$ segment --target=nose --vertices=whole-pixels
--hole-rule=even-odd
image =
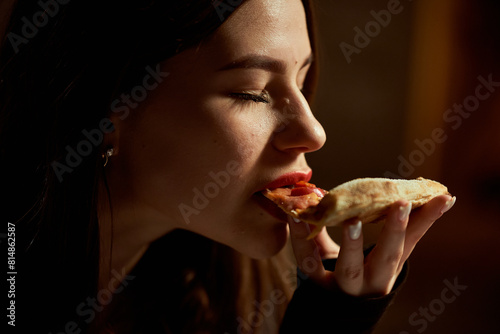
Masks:
[[[277,115],[277,124],[273,134],[272,144],[277,150],[288,152],[304,153],[316,151],[322,147],[326,140],[326,135],[322,126],[314,116],[307,101],[297,88],[293,93],[288,95],[276,109]]]

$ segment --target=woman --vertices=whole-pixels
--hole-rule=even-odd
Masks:
[[[2,47],[2,158],[7,168],[2,174],[10,199],[7,220],[16,222],[18,265],[17,326],[34,325],[39,332],[188,333],[266,333],[308,330],[370,331],[391,299],[402,267],[418,240],[438,217],[454,204],[447,195],[436,198],[408,220],[409,204],[401,200],[392,209],[376,247],[364,258],[361,224],[346,222],[341,248],[323,231],[313,240],[307,241],[308,224],[290,221],[259,193],[269,185],[285,185],[312,177],[303,154],[321,149],[326,135],[308,107],[314,89],[315,69],[312,18],[309,1],[261,0],[217,2],[205,1],[122,1],[90,9],[81,2],[50,2],[51,6],[17,1]],[[299,272],[298,288],[291,302],[294,281],[285,246],[289,234]],[[338,258],[334,271],[325,270],[321,260]]]

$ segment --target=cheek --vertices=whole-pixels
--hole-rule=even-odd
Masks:
[[[200,145],[197,150],[204,157],[199,160],[210,166],[215,162],[220,162],[224,165],[229,161],[237,161],[240,166],[241,174],[246,175],[248,170],[255,168],[257,162],[263,151],[269,143],[269,137],[272,132],[273,120],[269,112],[258,108],[259,106],[251,104],[241,104],[218,98],[207,98],[203,104],[196,110],[200,110],[198,118],[199,122],[198,127],[199,131],[194,131],[196,139]]]
[[[120,144],[120,155],[125,161],[124,165],[129,167],[126,173],[133,189],[133,194],[156,209],[176,220],[186,220],[178,208],[188,206],[204,213],[200,215],[209,220],[210,216],[220,217],[243,202],[251,191],[249,176],[256,165],[259,157],[267,142],[267,130],[266,123],[248,113],[235,112],[222,104],[206,99],[202,104],[195,101],[173,104],[166,100],[160,104],[172,106],[164,109],[155,105],[138,112],[126,128],[127,135]],[[230,185],[225,185],[230,178]],[[211,206],[206,205],[208,199]]]

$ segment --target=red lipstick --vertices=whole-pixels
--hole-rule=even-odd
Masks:
[[[312,176],[312,170],[308,170],[310,171],[304,172],[300,171],[287,173],[279,177],[265,186],[260,190],[269,189],[273,189],[290,185],[293,185],[298,182],[301,181],[309,182]]]

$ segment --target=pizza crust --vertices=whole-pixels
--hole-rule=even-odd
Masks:
[[[451,195],[448,191],[447,187],[438,182],[420,177],[412,180],[405,180],[381,178],[361,178],[350,181],[340,185],[330,190],[324,197],[317,206],[308,208],[300,212],[297,217],[301,220],[319,227],[328,226],[334,226],[338,225],[344,221],[355,218],[360,220],[364,223],[368,223],[383,220],[391,205],[395,202],[402,199],[411,202],[413,210],[425,204],[433,198],[440,195]]]

